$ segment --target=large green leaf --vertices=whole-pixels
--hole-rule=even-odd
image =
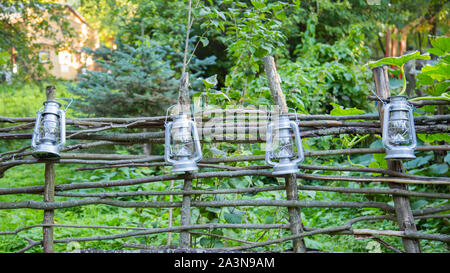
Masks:
[[[443,141],[450,142],[450,137],[448,133],[439,133],[437,134],[417,134],[417,137],[421,140],[428,143],[432,143],[435,141]]]
[[[236,224],[242,223],[244,212],[237,209],[230,208],[229,207],[228,212],[224,212],[224,217],[225,221],[229,223]]]
[[[433,174],[442,175],[448,172],[448,164],[444,163],[440,164],[434,164],[429,167],[429,169]]]
[[[218,83],[217,78],[217,74],[214,74],[214,75],[207,78],[203,80],[203,82],[205,86],[205,88],[209,90],[210,89],[216,85]]]
[[[435,84],[435,85],[425,90],[425,94],[426,93],[429,95],[436,97],[438,97],[445,93],[446,91],[450,89],[450,81],[446,81],[444,82]]]
[[[329,103],[335,108],[330,111],[330,115],[336,116],[345,115],[357,115],[364,114],[365,112],[365,111],[360,109],[354,108],[345,108],[345,109],[341,106],[334,103]]]
[[[407,62],[414,59],[430,59],[430,58],[429,54],[427,54],[421,55],[419,51],[417,51],[397,57],[390,57],[384,58],[374,62],[371,62],[368,64],[371,69],[382,65],[393,65],[399,67],[403,66],[403,65]]]
[[[409,161],[404,164],[405,168],[410,169],[417,168],[422,166],[428,163],[433,157],[432,155],[428,155],[430,156],[417,157],[416,159]]]
[[[428,65],[423,67],[421,71],[421,73],[428,76],[433,79],[440,81],[448,79],[450,79],[450,64],[444,63],[439,63],[437,64],[432,66]]]
[[[427,49],[427,53],[428,52],[435,55],[440,56],[444,55],[450,52],[450,37],[448,37],[442,36],[444,37],[439,37],[432,39],[431,38],[431,43],[433,47],[434,48]]]

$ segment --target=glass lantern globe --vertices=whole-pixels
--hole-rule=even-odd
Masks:
[[[33,132],[31,145],[34,150],[32,154],[34,158],[43,159],[60,159],[60,150],[65,144],[66,137],[65,122],[65,111],[60,109],[61,104],[58,102],[53,100],[44,102],[44,109],[37,112],[37,116],[35,126]]]
[[[165,136],[165,161],[173,166],[172,172],[183,172],[196,171],[198,168],[196,164],[202,158],[202,154],[196,124],[188,118],[186,114],[179,114],[173,121],[166,123]]]
[[[384,113],[382,142],[386,150],[386,154],[385,159],[402,160],[415,159],[414,150],[417,144],[415,131],[412,105],[407,102],[407,98],[404,96],[395,96],[389,98],[389,102],[385,107]]]
[[[290,121],[288,115],[280,115],[275,122],[268,123],[266,134],[266,151],[265,158],[268,165],[273,166],[273,174],[275,175],[292,174],[298,172],[298,164],[303,161],[304,157],[298,125],[295,121]],[[295,154],[295,147],[297,148],[297,152]],[[294,138],[291,138],[293,134]]]

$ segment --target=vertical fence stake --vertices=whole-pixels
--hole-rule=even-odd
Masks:
[[[180,111],[186,113],[190,113],[190,108],[189,85],[189,74],[186,72],[184,72],[181,77],[180,83],[179,100]],[[191,194],[184,194],[182,201],[181,214],[181,218],[180,222],[181,226],[190,225]],[[181,231],[179,243],[182,248],[190,248],[190,233],[187,229],[187,231]],[[185,178],[183,188],[186,191],[192,191],[192,178]]]
[[[276,105],[280,106],[282,113],[288,114],[288,109],[285,98],[280,85],[281,80],[277,72],[276,67],[273,56],[264,56],[265,70],[269,85],[270,91]],[[303,229],[301,219],[300,208],[294,207],[288,207],[289,218],[291,234],[296,235],[303,233]],[[285,181],[287,200],[298,200],[298,190],[296,178],[296,174],[285,175]],[[306,252],[305,242],[303,238],[298,238],[293,240],[293,252],[298,253],[302,253]]]
[[[54,163],[45,163],[45,173],[44,196],[44,202],[54,202],[55,190],[54,191],[55,183],[55,168]],[[53,232],[53,227],[47,227],[43,226],[43,243],[44,253],[54,253]],[[54,210],[44,210],[44,215],[43,224],[54,224]],[[46,100],[55,100],[56,96],[55,86],[48,86],[46,89]]]
[[[397,220],[400,230],[407,232],[415,232],[417,231],[411,209],[409,197],[405,196],[399,196],[394,194],[393,197],[394,204]],[[390,95],[389,83],[388,79],[387,66],[380,66],[382,67],[377,67],[372,70],[377,94],[381,99],[387,99]],[[420,253],[420,244],[419,240],[415,239],[402,238],[402,242],[406,252],[413,253]],[[404,172],[402,161],[396,160],[387,160],[388,169],[397,172]],[[392,189],[408,190],[408,184],[388,183],[388,186]],[[383,128],[383,121],[384,111],[382,103],[378,101],[378,108],[380,116],[380,120],[381,128]]]
[[[191,225],[190,224],[190,214],[191,202],[191,198],[190,194],[183,194],[181,213],[181,226]],[[180,247],[185,248],[191,247],[190,246],[190,235],[189,231],[184,231],[180,232]],[[191,191],[192,189],[192,179],[185,179],[184,182],[183,190],[186,191]]]

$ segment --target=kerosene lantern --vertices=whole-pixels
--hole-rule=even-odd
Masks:
[[[165,128],[165,161],[173,166],[172,172],[183,172],[196,171],[198,168],[196,163],[203,158],[197,129],[195,122],[188,118],[187,114],[180,113],[175,117],[173,121],[166,123]]]
[[[303,161],[304,157],[298,125],[296,122],[290,120],[288,115],[283,114],[279,116],[277,121],[268,123],[266,134],[266,148],[265,159],[267,164],[273,167],[273,175],[292,174],[298,172],[298,164]],[[294,142],[298,152],[296,154],[293,146]],[[292,138],[292,134],[294,135],[294,139]]]
[[[65,144],[66,133],[65,126],[65,111],[60,109],[61,105],[59,102],[53,100],[49,100],[44,102],[43,110],[38,111],[35,125],[32,137],[32,141],[31,145],[34,150],[32,156],[39,159],[43,159],[52,160],[60,158],[60,150]]]
[[[402,160],[413,159],[415,158],[414,151],[417,145],[413,114],[413,106],[407,102],[407,97],[403,96],[394,96],[389,98],[389,103],[386,104],[384,112],[383,131],[382,142],[386,149],[386,154],[385,159]]]

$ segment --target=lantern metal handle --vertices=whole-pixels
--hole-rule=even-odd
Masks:
[[[382,144],[389,149],[392,149],[392,144],[391,146],[388,142],[388,130],[389,114],[391,106],[391,104],[386,104],[384,108],[383,126],[382,137]]]
[[[189,122],[191,125],[192,134],[195,147],[195,155],[193,159],[196,162],[200,161],[202,158],[202,154],[199,137],[198,134],[197,127],[195,122],[191,120],[189,120]]]
[[[165,142],[165,154],[164,152],[165,161],[172,164],[176,162],[170,158],[171,153],[170,138],[170,133],[173,125],[173,121],[166,123]]]
[[[171,106],[167,108],[166,113],[164,124],[166,125],[167,123],[167,119],[169,115],[169,110],[174,107],[178,105],[176,104],[172,105]]]
[[[34,129],[33,132],[31,146],[34,149],[38,148],[37,147],[37,142],[39,142],[39,127],[41,122],[42,116],[42,112],[40,109],[37,113],[37,116]]]
[[[60,116],[60,142],[59,146],[60,148],[64,147],[66,140],[66,127],[65,114],[65,110],[58,110],[58,112]],[[67,108],[66,109],[67,111]]]
[[[292,129],[294,132],[295,140],[297,148],[297,156],[298,158],[293,161],[297,164],[303,161],[304,159],[304,155],[302,146],[301,139],[299,132],[299,128],[297,123],[293,121],[290,121],[290,125]]]
[[[412,137],[412,144],[410,146],[411,149],[415,149],[417,145],[416,135],[415,128],[413,112],[413,108],[410,104],[409,106],[409,110],[410,118],[409,117],[410,124],[410,128],[411,132],[410,133]]]
[[[270,158],[272,154],[272,123],[269,123],[266,130],[266,145],[269,144],[270,144],[269,150],[265,153],[265,159],[266,163],[270,165],[270,166],[274,166],[276,163],[271,160]]]

